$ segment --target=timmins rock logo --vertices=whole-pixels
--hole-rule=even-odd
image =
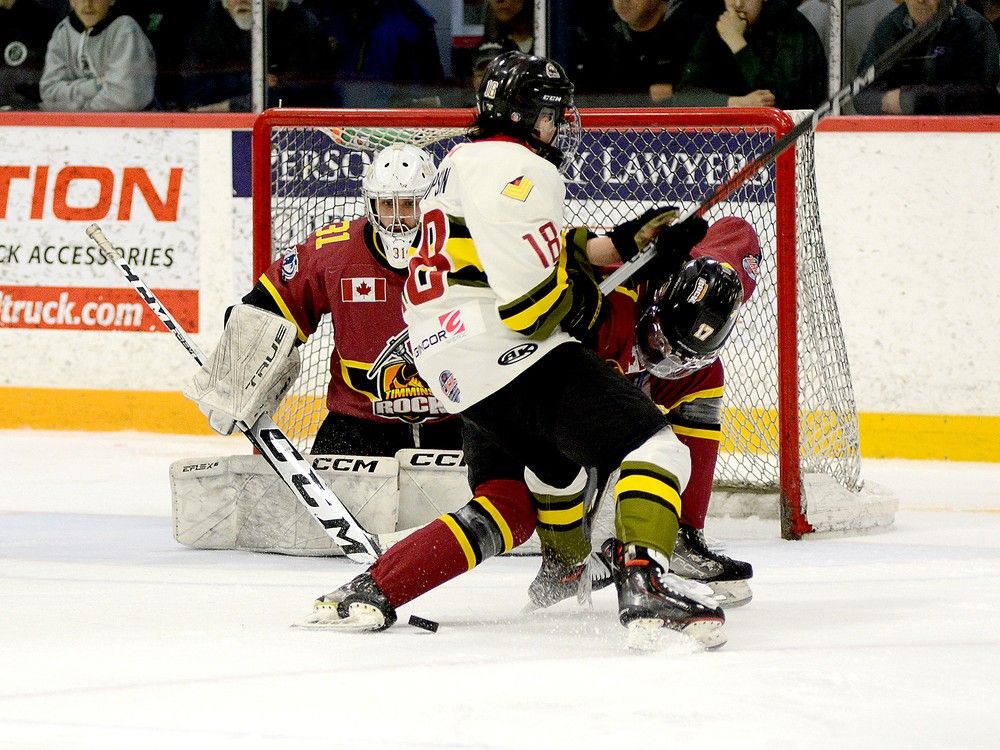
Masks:
[[[351,389],[363,394],[371,400],[373,414],[382,418],[398,420],[410,424],[422,422],[429,418],[447,415],[446,411],[419,374],[407,350],[398,344],[398,337],[394,337],[386,345],[373,363],[341,362],[346,383]]]

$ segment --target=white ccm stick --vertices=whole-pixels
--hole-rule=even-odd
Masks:
[[[348,558],[358,563],[372,564],[383,550],[374,537],[366,531],[335,493],[324,483],[291,442],[265,413],[252,425],[237,421],[237,426],[265,459],[297,498],[323,527]],[[105,256],[116,265],[145,303],[180,342],[200,366],[206,359],[199,348],[144,282],[135,274],[122,255],[108,240],[99,226],[93,223],[85,232],[98,245]]]

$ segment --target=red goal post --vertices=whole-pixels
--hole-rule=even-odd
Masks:
[[[727,373],[722,437],[711,515],[774,517],[787,539],[814,532],[842,532],[891,524],[896,502],[861,482],[857,413],[840,323],[822,239],[813,167],[812,134],[806,135],[768,167],[735,188],[705,216],[711,221],[723,215],[739,215],[753,223],[764,252],[758,287],[723,355]],[[793,127],[792,114],[772,109],[611,109],[582,111],[584,137],[580,149],[567,167],[567,225],[585,224],[600,231],[632,217],[647,207],[671,202],[684,209],[700,204],[711,192]],[[395,142],[413,143],[430,151],[437,162],[463,135],[473,116],[469,110],[329,110],[275,109],[260,114],[253,131],[254,276],[258,277],[277,256],[326,224],[363,215],[359,180],[374,151]],[[306,451],[323,416],[332,336],[329,327],[321,327],[303,349],[303,373],[274,419]]]

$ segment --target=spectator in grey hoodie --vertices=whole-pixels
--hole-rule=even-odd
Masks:
[[[151,43],[135,20],[131,16],[117,14],[113,7],[116,0],[70,0],[71,13],[57,25],[49,42],[40,87],[42,109],[50,111],[139,111],[148,108],[153,101],[156,72],[155,57]]]

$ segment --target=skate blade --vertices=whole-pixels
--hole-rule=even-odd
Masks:
[[[627,631],[626,646],[629,650],[667,652],[677,654],[694,653],[723,646],[727,639],[723,622],[718,620],[701,620],[691,622],[681,628],[670,627],[658,618],[639,618],[630,622],[625,626]]]
[[[736,580],[734,581],[715,581],[708,584],[713,592],[712,598],[716,600],[721,607],[728,609],[744,606],[752,600],[753,594],[747,580]]]
[[[310,630],[333,630],[347,632],[362,632],[379,630],[384,624],[384,616],[377,608],[371,605],[359,602],[354,602],[349,607],[349,616],[342,618],[339,614],[336,606],[317,604],[313,612],[303,620],[297,623],[293,623],[292,627]]]

